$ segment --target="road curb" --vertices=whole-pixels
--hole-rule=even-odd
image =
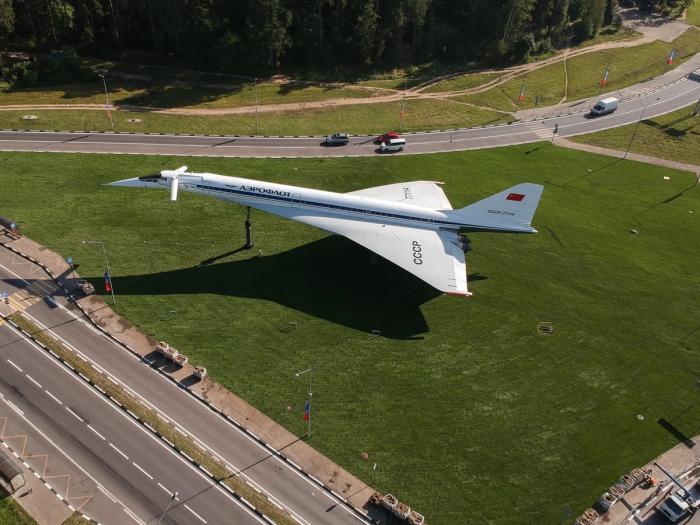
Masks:
[[[74,306],[78,308],[83,315],[95,329],[121,347],[127,350],[142,362],[196,399],[202,404],[231,424],[288,465],[292,467],[309,481],[323,490],[344,505],[356,515],[372,523],[377,523],[365,510],[357,507],[344,497],[325,484],[320,482],[295,463],[239,422],[226,414],[220,409],[181,383],[146,360],[135,350],[128,345],[122,342],[96,323],[89,314],[77,301],[64,285],[62,281],[59,281],[45,264],[11,246],[6,241],[0,241],[0,245],[27,260],[41,267],[44,271],[64,292]],[[33,341],[74,372],[79,375],[95,389],[126,412],[130,412],[120,403],[106,394],[91,381],[80,374],[68,363],[45,346],[9,320],[8,321],[12,326],[28,336]],[[176,447],[149,425],[137,417],[131,417],[137,421],[165,442],[179,454],[189,461],[188,457],[183,455],[181,450]],[[196,463],[192,462],[194,466],[203,471],[220,486],[227,487]],[[275,524],[264,515],[265,520],[274,525]],[[270,497],[264,496],[271,502]]]

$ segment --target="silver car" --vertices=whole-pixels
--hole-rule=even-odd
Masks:
[[[329,146],[334,145],[344,145],[348,144],[349,140],[349,135],[346,133],[336,133],[326,137],[325,141],[325,145]]]

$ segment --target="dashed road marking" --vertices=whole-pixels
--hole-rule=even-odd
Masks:
[[[174,493],[170,491],[170,490],[159,482],[157,482],[158,486],[168,494],[172,497],[174,496]],[[179,498],[177,497],[173,498],[177,501],[179,501]]]
[[[206,524],[207,522],[198,514],[186,504],[184,504],[184,507],[189,511],[197,518],[202,522]]]
[[[66,410],[70,413],[82,423],[84,420],[78,415],[68,407],[66,405]]]
[[[105,440],[107,439],[94,428],[89,424],[86,426],[94,433],[103,440]]]
[[[9,363],[18,370],[18,371],[23,372],[23,370],[11,360],[10,359],[6,359],[8,363]]]
[[[46,390],[45,389],[46,394],[50,397],[60,405],[62,405],[63,404],[61,400],[60,400],[53,394],[50,391]]]
[[[151,475],[136,463],[134,462],[131,463],[146,476],[150,479],[153,480],[153,476]]]
[[[117,447],[113,444],[110,441],[109,446],[112,448],[122,456],[126,459],[129,459],[127,455]]]
[[[28,374],[25,374],[28,379],[34,383],[37,387],[42,388],[42,385],[39,383],[32,377]]]

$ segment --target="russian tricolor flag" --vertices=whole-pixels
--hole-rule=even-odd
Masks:
[[[523,82],[520,93],[518,98],[521,103],[525,101],[525,83]]]
[[[108,269],[104,274],[105,292],[112,292],[112,286],[111,277]]]
[[[304,421],[309,421],[310,419],[311,408],[310,403],[310,399],[306,401],[304,409],[304,413],[303,417]]]
[[[675,57],[676,52],[673,48],[667,58],[667,63],[668,65],[672,64],[673,61]]]
[[[606,66],[606,68],[603,79],[601,81],[601,86],[606,86],[608,82],[609,69]]]

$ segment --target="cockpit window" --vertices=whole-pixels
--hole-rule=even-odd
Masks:
[[[155,174],[153,175],[149,175],[141,177],[139,177],[139,180],[143,181],[152,182],[157,182],[163,178],[160,174]]]

